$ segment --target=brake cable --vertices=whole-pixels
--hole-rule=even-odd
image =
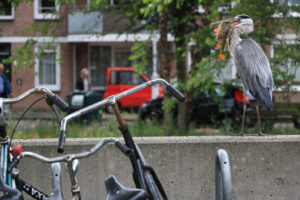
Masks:
[[[35,104],[44,99],[46,99],[46,97],[42,97],[36,100],[26,108],[18,120],[13,130],[11,135],[9,144],[8,149],[10,149],[13,137],[14,137],[14,132],[15,134],[16,129],[20,122],[23,118],[29,109]]]

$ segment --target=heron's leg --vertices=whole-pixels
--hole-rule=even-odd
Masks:
[[[259,111],[259,104],[257,103],[256,107],[257,115],[258,129],[258,134],[259,136],[263,136],[263,134],[261,128],[261,123]]]
[[[242,123],[242,127],[240,135],[243,136],[244,136],[244,126],[245,122],[246,108],[247,107],[246,104],[246,94],[245,87],[243,84],[243,92],[244,96],[243,101],[243,112]]]

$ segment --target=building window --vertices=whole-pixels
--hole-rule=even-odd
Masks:
[[[117,52],[119,51],[115,52],[115,59],[116,67],[132,67],[132,62],[129,58],[131,54],[129,51],[126,52],[122,51]]]
[[[91,85],[93,88],[104,89],[105,89],[106,81],[106,69],[111,66],[111,47],[109,46],[91,46],[90,49],[90,65],[89,63],[90,77]]]
[[[137,76],[136,72],[134,71],[111,71],[110,84],[113,85],[138,85],[143,83],[147,81],[141,76]]]
[[[285,75],[289,76],[293,76],[293,84],[298,86],[299,88],[300,82],[300,69],[299,62],[296,61],[292,59],[288,59],[286,63],[286,61],[283,61],[283,66],[280,67],[281,71],[285,73]],[[276,58],[276,52],[280,50],[278,49],[282,47],[279,45],[273,45],[271,51],[271,56],[272,58]],[[295,56],[299,56],[300,54],[299,48],[294,48],[299,50],[298,51],[293,53]],[[296,44],[290,43],[287,45],[293,45],[293,46],[295,47],[299,46],[299,44]],[[295,46],[294,45],[298,45],[297,46]]]
[[[58,19],[59,15],[59,6],[57,2],[57,0],[34,0],[34,18],[37,19]]]
[[[281,5],[282,6],[287,6],[291,7],[296,6],[296,7],[300,6],[300,0],[270,0],[272,4],[273,3],[277,3]],[[288,13],[288,17],[300,17],[300,13],[298,11],[294,11],[290,10]],[[273,14],[273,17],[278,18],[284,17],[282,16],[284,15],[280,12],[278,13]],[[298,8],[297,10],[299,10]]]
[[[112,67],[133,67],[137,62],[138,64],[139,60],[133,60],[133,61],[129,59],[132,53],[130,49],[130,47],[114,46],[112,46]],[[152,76],[153,68],[153,63],[152,65],[153,59],[152,52],[152,48],[148,48],[147,51],[147,59],[148,63],[146,67],[145,65],[146,72],[146,76],[150,77]]]
[[[35,49],[35,52],[40,55],[38,56],[40,57],[36,58],[35,65],[35,87],[46,87],[50,89],[51,90],[56,91],[60,90],[60,62],[59,64],[60,50],[59,45],[57,45],[53,48],[45,49],[41,49],[39,45],[37,45]]]
[[[12,5],[12,3],[7,0],[1,0],[0,5],[0,20],[9,20],[14,18],[14,9]]]
[[[300,1],[298,0],[271,0],[272,3],[278,3],[282,5],[295,6],[295,5],[298,6],[300,5]]]

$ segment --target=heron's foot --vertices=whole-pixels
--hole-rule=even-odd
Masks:
[[[239,134],[229,134],[229,136],[245,136],[244,132],[240,132]]]
[[[265,136],[267,135],[263,134],[260,130],[258,133],[258,136]]]
[[[260,131],[256,134],[252,134],[254,135],[259,136],[266,136],[266,134],[263,134],[262,131]]]
[[[258,131],[258,136],[268,136],[268,134],[265,134],[260,131],[259,133]]]
[[[245,135],[244,130],[242,130],[239,135],[240,136],[244,136]]]

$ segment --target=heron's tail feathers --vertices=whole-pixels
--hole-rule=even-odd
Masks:
[[[224,53],[220,53],[217,58],[217,60],[221,60],[221,59],[225,61],[226,61],[226,58]]]
[[[273,110],[273,103],[272,92],[269,88],[265,88],[265,89],[259,91],[258,97],[256,98],[259,104],[263,107],[268,111],[269,111],[269,112]]]

